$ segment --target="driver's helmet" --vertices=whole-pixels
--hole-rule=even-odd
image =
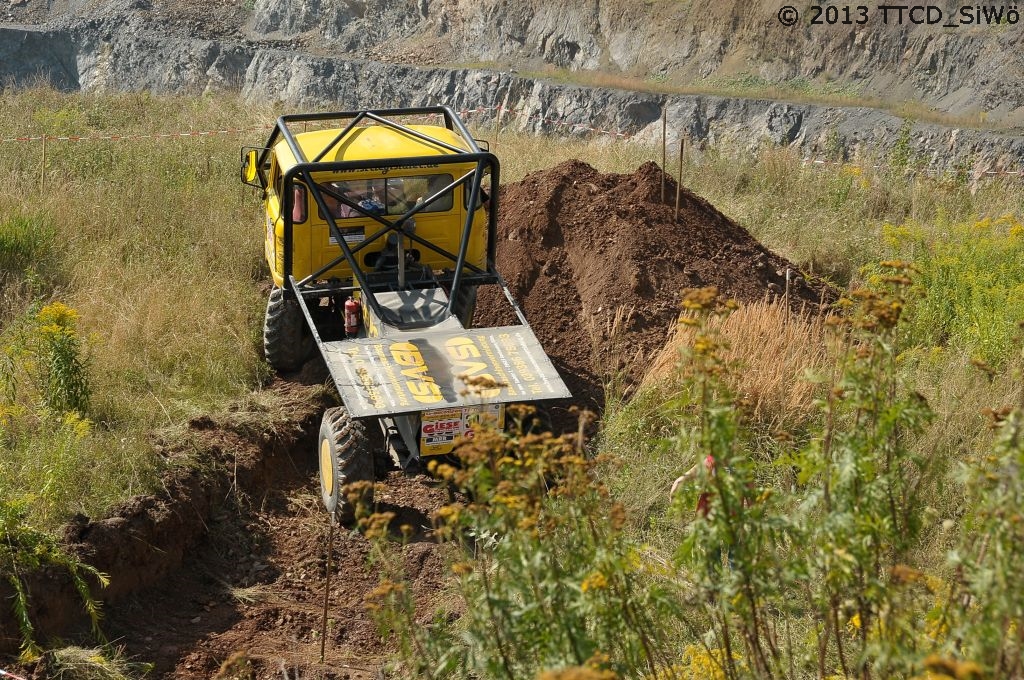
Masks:
[[[358,203],[359,207],[369,214],[380,215],[384,214],[385,210],[385,206],[379,201],[371,196],[367,196]]]

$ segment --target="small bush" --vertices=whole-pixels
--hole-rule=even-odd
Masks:
[[[107,577],[88,565],[81,563],[63,550],[51,535],[30,528],[26,522],[27,514],[25,504],[0,497],[0,572],[14,591],[14,596],[11,604],[22,636],[22,657],[26,660],[37,657],[41,651],[34,638],[34,627],[30,619],[30,595],[23,580],[25,576],[44,566],[56,566],[66,569],[71,576],[93,626],[94,635],[103,640],[98,626],[100,617],[99,603],[93,598],[86,577],[92,576],[102,586],[107,585]]]
[[[1024,467],[1024,412],[1019,405],[989,412],[998,435],[994,447],[967,460],[960,471],[968,491],[967,514],[960,546],[948,554],[948,561],[957,578],[943,594],[940,604],[930,615],[932,628],[945,656],[952,659],[981,661],[994,677],[1020,677],[1024,672],[1024,646],[1020,631],[1024,615],[1024,484],[1020,472]]]
[[[83,417],[88,411],[91,392],[87,364],[77,329],[78,314],[75,310],[59,302],[43,306],[38,312],[25,316],[0,338],[7,343],[2,348],[2,395],[6,399],[0,402],[0,415],[6,414],[8,418],[17,413],[42,417],[51,414],[59,418],[71,412]]]
[[[134,451],[129,458],[124,455],[140,444],[131,432],[112,433],[96,426],[89,416],[92,389],[89,366],[77,328],[79,320],[76,310],[56,301],[16,320],[0,338],[0,471],[0,498],[31,498],[26,517],[36,527],[51,529],[76,512],[96,512],[146,483],[139,478],[153,472],[153,458]]]
[[[636,667],[653,669],[667,660],[663,653],[666,632],[657,626],[651,614],[673,604],[664,591],[644,575],[642,548],[624,537],[625,514],[621,505],[608,502],[608,492],[594,476],[596,462],[587,460],[578,437],[524,434],[511,437],[493,430],[482,432],[456,449],[462,467],[432,463],[433,472],[459,488],[471,501],[454,503],[441,509],[436,516],[438,538],[458,547],[462,556],[451,565],[463,614],[456,633],[443,624],[422,627],[412,610],[405,586],[388,579],[370,599],[382,623],[402,637],[405,664],[425,677],[532,677],[545,668],[586,668],[592,674],[578,677],[617,677]]]

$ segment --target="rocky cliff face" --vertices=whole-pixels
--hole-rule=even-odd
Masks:
[[[937,25],[914,25],[906,15],[899,23],[894,11],[885,18],[876,3],[869,6],[863,26],[856,11],[833,25],[808,25],[819,3],[804,8],[798,25],[786,28],[778,21],[779,0],[478,0],[104,0],[8,0],[7,22],[34,25],[83,17],[106,19],[133,17],[142,26],[165,35],[277,45],[329,56],[435,66],[487,62],[504,67],[600,70],[671,85],[697,85],[734,80],[767,84],[796,85],[811,92],[839,92],[858,96],[921,102],[956,115],[984,115],[987,122],[1009,126],[1024,125],[1024,24],[1009,24],[1004,10],[1001,25],[979,20],[980,8],[955,0],[931,2],[944,19]],[[960,11],[962,5],[974,19],[970,25]],[[990,6],[1008,10],[1013,4]]]
[[[810,89],[845,92],[888,99],[921,101],[957,115],[985,113],[989,122],[1024,123],[1024,87],[1020,77],[1024,67],[1024,26],[998,25],[914,25],[907,14],[899,26],[895,11],[884,17],[875,4],[860,27],[856,11],[850,17],[851,25],[808,25],[814,13],[805,9],[800,25],[786,28],[778,21],[778,0],[694,0],[687,2],[652,0],[643,3],[627,0],[518,0],[256,0],[250,30],[352,54],[368,51],[381,58],[403,57],[431,63],[491,61],[508,64],[547,65],[574,70],[609,70],[669,83],[684,84],[741,76],[766,83],[807,82]],[[932,3],[942,11],[943,22],[967,20],[957,13],[963,2]]]
[[[11,11],[43,25],[0,25],[0,81],[21,85],[42,76],[63,89],[192,92],[239,89],[244,96],[291,102],[296,106],[369,107],[446,104],[458,109],[485,109],[475,115],[490,119],[501,109],[503,125],[534,131],[558,129],[571,134],[590,134],[593,127],[653,141],[660,138],[660,111],[667,110],[670,142],[683,133],[696,142],[727,143],[753,147],[766,142],[799,146],[808,156],[883,155],[896,143],[908,144],[919,159],[932,167],[982,170],[1017,169],[1024,157],[1024,143],[1016,136],[923,124],[908,125],[898,117],[876,110],[697,95],[669,95],[566,85],[517,75],[514,71],[426,65],[467,61],[550,64],[566,68],[700,76],[754,71],[767,81],[794,77],[844,79],[863,88],[917,94],[919,100],[951,104],[964,99],[1008,121],[1021,113],[1020,44],[1024,26],[965,30],[875,25],[784,29],[775,17],[777,3],[697,0],[687,3],[652,0],[641,4],[624,0],[518,0],[153,0],[112,0],[102,5],[50,0],[49,14],[32,0],[17,0]]]
[[[911,125],[893,115],[867,108],[833,107],[697,95],[666,95],[564,85],[481,69],[426,67],[313,55],[305,52],[234,42],[181,38],[94,19],[66,29],[0,28],[0,80],[26,83],[43,75],[60,88],[92,90],[147,90],[166,93],[240,90],[244,97],[292,102],[296,106],[331,106],[339,109],[446,104],[458,110],[473,110],[477,120],[491,120],[501,110],[502,125],[525,131],[559,131],[566,134],[594,135],[592,128],[653,142],[660,140],[662,108],[667,112],[670,144],[682,134],[696,143],[724,143],[752,148],[765,143],[799,146],[808,156],[883,155],[897,143],[907,144],[923,164],[940,169],[955,167],[978,171],[1020,168],[1024,159],[1024,140],[1016,137],[926,124]]]

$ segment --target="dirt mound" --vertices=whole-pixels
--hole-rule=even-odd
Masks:
[[[794,264],[766,249],[741,227],[699,196],[682,187],[678,220],[674,217],[676,182],[667,178],[664,204],[661,200],[662,170],[654,163],[646,163],[629,175],[602,173],[581,161],[567,161],[553,168],[530,174],[521,181],[504,186],[499,205],[499,239],[496,265],[579,404],[592,408],[604,407],[604,382],[616,374],[628,386],[640,378],[645,360],[650,360],[661,347],[678,314],[681,289],[712,285],[743,302],[786,296],[786,275],[789,270],[788,297],[793,308],[815,308],[833,295],[823,284],[806,280]],[[474,323],[481,326],[514,323],[514,318],[494,286],[481,291]]]

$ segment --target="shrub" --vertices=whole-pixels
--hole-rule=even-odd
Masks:
[[[55,302],[20,317],[0,338],[0,434],[0,498],[32,498],[27,515],[34,527],[53,528],[69,515],[95,505],[95,501],[118,483],[109,474],[123,464],[118,458],[120,447],[112,446],[110,434],[96,431],[92,421],[87,417],[91,394],[89,368],[77,330],[78,312],[62,303]],[[138,468],[139,460],[128,464]]]
[[[665,580],[648,578],[642,548],[623,535],[625,516],[621,505],[610,502],[607,489],[595,477],[597,461],[586,459],[579,435],[558,437],[520,433],[513,436],[489,429],[456,449],[462,467],[431,463],[434,472],[466,494],[464,500],[443,507],[436,516],[437,537],[458,548],[458,557],[451,567],[462,616],[454,631],[441,620],[424,627],[412,611],[406,588],[391,575],[371,598],[381,623],[402,638],[403,659],[410,670],[427,677],[532,677],[545,668],[581,669],[582,675],[556,675],[551,677],[617,677],[635,668],[653,670],[671,660],[666,654],[668,630],[656,624],[656,616],[675,607]]]
[[[25,576],[44,566],[57,566],[67,570],[81,598],[95,634],[99,639],[103,639],[99,626],[100,613],[99,604],[92,596],[86,578],[92,576],[102,587],[108,583],[107,577],[92,567],[79,561],[64,551],[51,535],[30,528],[26,522],[26,503],[0,498],[0,572],[14,591],[12,605],[22,638],[22,657],[26,660],[35,658],[41,651],[34,638],[34,627],[30,619],[30,597],[24,581]]]
[[[8,342],[2,349],[1,373],[4,401],[0,403],[0,413],[34,412],[40,417],[48,413],[60,417],[73,412],[84,416],[88,411],[91,392],[86,360],[83,355],[82,344],[77,331],[78,312],[60,302],[54,302],[20,319],[1,339]]]
[[[941,607],[932,612],[932,626],[946,656],[959,663],[982,662],[993,677],[1020,677],[1024,671],[1024,644],[1021,637],[1021,626],[1024,621],[1024,483],[1020,473],[1024,466],[1024,412],[1019,406],[990,412],[997,435],[994,446],[968,460],[960,469],[968,491],[967,515],[964,520],[961,544],[948,558],[956,578],[946,594]]]

